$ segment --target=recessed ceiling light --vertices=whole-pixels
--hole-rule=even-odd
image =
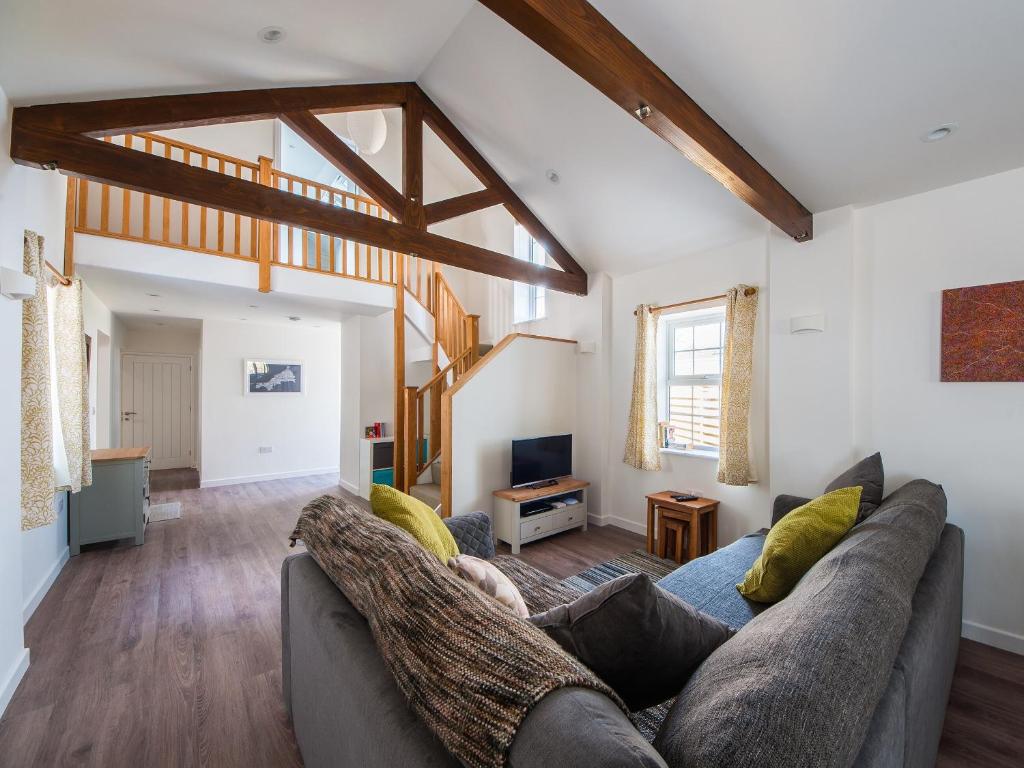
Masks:
[[[280,42],[285,38],[286,34],[283,28],[276,26],[268,26],[259,30],[258,37],[262,42],[269,44],[275,44]]]
[[[552,169],[548,169],[545,175],[547,180],[553,184],[558,184],[560,181],[560,176],[556,171]]]
[[[289,316],[288,319],[293,322],[296,322],[301,321],[302,318],[298,316]]]
[[[160,309],[152,308],[151,311],[154,312],[158,312],[162,311]]]
[[[147,296],[156,298],[160,297],[160,294],[154,293],[146,293]]]
[[[921,138],[922,142],[929,143],[936,142],[945,139],[955,131],[958,127],[957,123],[948,123],[936,127],[924,134]]]
[[[167,325],[163,322],[156,322],[155,325],[158,326],[164,326]]]
[[[258,305],[253,304],[249,304],[251,305],[247,305],[251,308],[258,308]]]

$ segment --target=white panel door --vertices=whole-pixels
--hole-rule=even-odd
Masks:
[[[121,435],[121,447],[149,445],[152,449],[152,469],[184,468],[193,466],[192,445],[193,426],[191,358],[183,356],[141,355],[124,354],[122,358],[121,387],[122,428]]]

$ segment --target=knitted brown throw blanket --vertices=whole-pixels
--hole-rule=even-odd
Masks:
[[[415,712],[453,755],[468,767],[504,767],[511,743],[530,709],[553,689],[574,686],[596,689],[621,704],[612,690],[536,628],[500,606],[470,584],[457,577],[401,529],[339,499],[324,495],[304,507],[290,540],[302,539],[317,563],[367,621],[381,655]]]

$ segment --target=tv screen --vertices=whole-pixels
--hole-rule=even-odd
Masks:
[[[572,475],[572,435],[568,434],[512,441],[512,460],[511,483],[513,487],[535,483],[541,481]]]

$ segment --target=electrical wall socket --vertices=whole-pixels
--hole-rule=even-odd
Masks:
[[[258,454],[269,454],[273,452],[272,446],[258,446]]]

